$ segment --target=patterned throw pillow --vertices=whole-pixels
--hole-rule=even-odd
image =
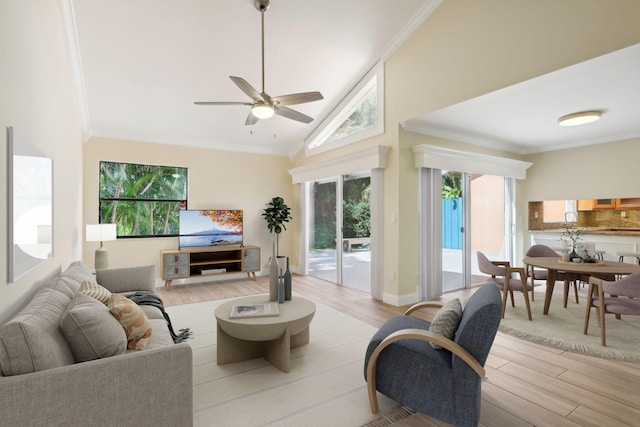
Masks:
[[[112,294],[109,290],[94,282],[84,280],[79,288],[79,292],[89,296],[101,302],[106,305],[109,301],[112,295]]]
[[[462,306],[459,299],[455,298],[446,302],[439,310],[436,314],[429,328],[429,331],[439,334],[449,339],[453,339],[461,319],[462,315]],[[431,345],[434,349],[442,349],[442,347],[432,342]]]
[[[152,331],[150,321],[142,309],[135,303],[126,297],[119,294],[112,294],[107,306],[110,312],[118,321],[123,328],[127,337],[127,348],[131,350],[143,350],[149,342]]]

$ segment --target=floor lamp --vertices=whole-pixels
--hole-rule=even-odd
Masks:
[[[94,266],[96,270],[108,268],[108,250],[103,247],[103,241],[112,241],[116,240],[116,224],[86,224],[86,241],[91,242],[100,241],[100,247],[95,252],[95,261]]]

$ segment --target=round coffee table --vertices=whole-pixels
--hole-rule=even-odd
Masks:
[[[278,305],[280,315],[272,317],[229,318],[231,310],[234,305],[241,305],[270,303],[268,294],[260,294],[234,299],[221,305],[214,311],[217,322],[217,365],[243,361],[263,357],[274,366],[284,372],[290,372],[290,349],[309,343],[309,325],[315,313],[315,304],[309,300],[298,296]]]

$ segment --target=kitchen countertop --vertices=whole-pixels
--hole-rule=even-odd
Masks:
[[[585,234],[606,235],[619,235],[636,236],[640,236],[640,228],[625,228],[591,227],[584,227],[586,228],[581,228]],[[536,230],[529,230],[529,232],[544,233],[562,233],[566,230],[563,228],[556,229]]]

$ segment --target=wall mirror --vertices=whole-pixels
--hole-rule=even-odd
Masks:
[[[13,282],[30,271],[38,267],[53,257],[53,168],[52,159],[43,154],[38,148],[16,132],[12,127],[7,127],[7,147],[8,217],[8,282]]]

